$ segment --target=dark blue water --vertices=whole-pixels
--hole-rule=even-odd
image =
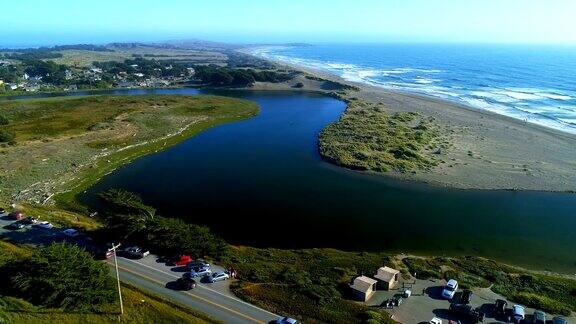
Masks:
[[[256,55],[323,70],[336,74],[350,81],[361,82],[388,88],[422,93],[465,103],[483,109],[576,134],[576,47],[483,45],[435,45],[401,44],[373,45],[326,45],[291,47],[268,47],[255,50]]]
[[[143,157],[111,174],[83,195],[82,200],[93,206],[97,193],[110,188],[122,188],[137,192],[163,215],[183,218],[191,222],[207,225],[231,243],[254,246],[287,248],[328,247],[360,251],[409,252],[436,255],[480,255],[520,265],[573,273],[576,269],[576,240],[572,237],[576,227],[576,195],[562,193],[452,190],[417,184],[392,181],[386,178],[344,170],[323,162],[317,153],[317,138],[319,131],[329,123],[337,119],[345,107],[343,103],[334,99],[310,94],[251,92],[214,92],[218,94],[254,100],[261,106],[261,114],[251,119],[215,127],[162,152]],[[124,91],[115,94],[167,93],[174,94],[197,93],[195,89]]]

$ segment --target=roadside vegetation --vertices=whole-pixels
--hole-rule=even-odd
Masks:
[[[70,245],[58,244],[35,250],[0,241],[0,271],[3,277],[3,283],[0,288],[0,321],[16,323],[77,323],[81,322],[98,323],[109,323],[114,321],[168,323],[176,322],[185,323],[206,323],[214,321],[184,307],[127,285],[123,285],[122,289],[125,313],[120,317],[115,283],[108,267],[103,263],[94,261],[89,254],[78,248]]]
[[[107,224],[98,231],[108,239],[115,238],[145,247],[155,254],[167,256],[183,253],[210,260],[215,260],[227,266],[235,267],[241,275],[241,280],[232,290],[243,299],[272,311],[299,317],[306,321],[315,321],[340,323],[359,322],[373,318],[387,323],[389,318],[386,313],[373,310],[347,299],[347,284],[357,274],[370,272],[383,264],[390,264],[390,258],[383,254],[348,253],[335,250],[308,250],[294,251],[271,249],[240,248],[230,246],[223,240],[210,232],[207,227],[190,224],[178,219],[166,218],[156,215],[153,208],[147,205],[134,193],[113,189],[100,194],[102,202],[100,214]]]
[[[105,226],[95,233],[97,238],[100,234],[108,240],[113,239],[124,242],[129,242],[148,247],[157,254],[168,256],[183,253],[197,257],[207,257],[220,260],[229,252],[228,246],[225,241],[210,232],[207,227],[191,224],[175,218],[168,218],[157,215],[152,207],[145,205],[139,197],[133,193],[120,190],[111,189],[101,194],[102,209],[100,211],[101,217],[105,222]]]
[[[490,260],[478,257],[442,258],[407,258],[403,260],[410,273],[416,273],[419,279],[437,278],[444,279],[457,279],[463,288],[480,287],[489,287],[493,291],[519,303],[554,314],[568,315],[576,310],[576,280],[557,276],[532,272],[509,266]]]
[[[15,135],[11,143],[0,143],[0,181],[3,185],[0,195],[0,201],[16,200],[22,202],[42,203],[55,194],[62,194],[55,198],[63,205],[73,204],[76,194],[119,166],[145,154],[164,149],[207,128],[227,122],[244,119],[255,115],[259,109],[255,104],[242,100],[210,96],[106,96],[72,97],[51,99],[15,100],[0,102],[0,114],[10,122],[1,129]]]
[[[230,254],[225,260],[226,264],[235,268],[241,274],[240,281],[233,285],[232,290],[238,296],[261,307],[280,313],[299,315],[304,322],[352,323],[371,320],[381,323],[394,323],[385,312],[372,309],[350,300],[348,285],[355,276],[362,274],[372,274],[378,267],[391,264],[391,258],[384,254],[353,253],[327,249],[295,250],[263,249],[244,247],[233,247]]]
[[[432,152],[441,148],[439,139],[440,135],[438,127],[432,118],[426,118],[416,113],[410,113],[404,112],[391,114],[382,106],[352,100],[340,120],[326,127],[320,134],[319,147],[320,154],[327,160],[338,165],[351,169],[381,172],[393,171],[400,172],[406,172],[427,171],[438,164]]]

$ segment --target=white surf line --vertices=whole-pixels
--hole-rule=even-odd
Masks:
[[[279,318],[279,315],[270,312],[264,309],[258,307],[252,304],[246,302],[234,297],[227,295],[224,294],[212,289],[204,286],[205,285],[197,285],[197,287],[202,288],[219,295],[223,297],[225,297],[241,303],[247,306],[249,306]],[[181,277],[172,273],[164,271],[142,263],[133,260],[127,259],[123,259],[125,260],[133,263],[167,275],[173,278],[179,279]]]

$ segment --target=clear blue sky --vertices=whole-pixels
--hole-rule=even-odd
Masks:
[[[220,41],[241,42],[392,42],[470,42],[523,43],[576,43],[576,0],[292,0],[288,1],[276,0],[102,0],[98,1],[46,0],[2,0],[0,11],[0,45],[20,46],[56,43],[99,43],[113,41],[145,41],[192,38]]]

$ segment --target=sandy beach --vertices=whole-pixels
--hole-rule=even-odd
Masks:
[[[539,190],[544,191],[576,191],[576,135],[566,133],[458,103],[413,93],[404,93],[359,83],[350,82],[332,74],[275,61],[276,63],[305,73],[285,83],[256,83],[252,89],[265,90],[311,91],[326,93],[334,93],[329,83],[304,77],[309,75],[335,82],[357,87],[358,90],[347,90],[339,95],[340,99],[347,100],[354,98],[370,103],[381,103],[391,112],[416,112],[425,116],[433,117],[443,130],[444,135],[450,142],[450,147],[435,156],[441,163],[432,170],[413,173],[388,172],[383,175],[397,178],[428,183],[436,185],[467,189]],[[303,88],[294,87],[302,82]]]

